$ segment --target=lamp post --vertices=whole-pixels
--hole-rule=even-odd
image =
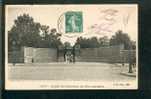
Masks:
[[[130,41],[129,55],[128,54],[129,58],[129,73],[133,73],[132,66],[132,54],[131,56],[132,45]]]
[[[12,55],[13,61],[12,59],[13,65],[14,67],[16,63],[16,47],[17,43],[16,40],[13,40],[12,43]]]

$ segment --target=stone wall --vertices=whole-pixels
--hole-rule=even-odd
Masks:
[[[135,59],[136,61],[136,51],[134,50],[121,50],[120,52],[121,58],[121,62],[127,63]]]
[[[41,63],[56,62],[57,60],[57,50],[52,48],[39,48],[25,47],[24,50],[25,55],[24,53],[25,57],[24,55],[25,58],[25,63]]]
[[[113,62],[111,63],[116,62],[122,62],[121,53],[120,55],[120,50],[123,50],[124,48],[124,46],[123,45],[120,45],[116,46],[110,46],[106,47],[94,48],[84,48],[80,49],[80,56],[78,57],[76,57],[76,61],[83,62]]]
[[[24,47],[20,50],[12,52],[8,52],[8,61],[9,63],[13,63],[15,61],[17,63],[43,63],[56,62],[57,60],[57,50],[52,48],[38,48],[28,47]]]
[[[75,58],[77,63],[78,62],[101,62],[118,63],[123,63],[121,62],[127,63],[131,60],[135,58],[136,58],[136,51],[134,50],[123,50],[124,47],[121,45],[117,46],[102,47],[98,48],[82,48],[81,47],[80,52]],[[19,51],[14,52],[9,52],[8,62],[11,63],[14,61],[17,63],[42,63],[57,62],[64,62],[64,52],[63,50],[58,53],[57,54],[57,49],[49,48],[38,48],[28,47],[24,47]],[[59,56],[57,59],[57,55]]]
[[[56,49],[48,48],[35,48],[34,51],[34,55],[33,60],[34,58],[33,62],[39,63],[37,62],[43,63],[52,62],[56,62],[57,60],[57,50]]]
[[[134,50],[123,50],[123,48],[115,46],[111,46],[113,47],[108,47],[94,48],[90,48],[80,49],[80,56],[78,57],[76,57],[76,61],[79,62],[101,62],[116,63],[128,63],[129,61],[134,59],[135,57],[136,59],[136,51]]]

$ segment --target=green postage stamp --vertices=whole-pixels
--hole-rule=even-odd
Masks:
[[[66,33],[78,33],[83,32],[83,19],[82,12],[72,11],[68,12],[65,14],[65,29]]]

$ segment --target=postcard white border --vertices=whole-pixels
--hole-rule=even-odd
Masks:
[[[6,29],[6,25],[5,28],[5,89],[8,90],[66,90],[75,89],[73,90],[80,89],[88,89],[97,90],[95,89],[104,90],[108,89],[111,90],[118,90],[122,89],[127,90],[132,89],[137,90],[138,88],[138,67],[139,69],[138,60],[138,26],[137,28],[137,32],[136,49],[136,67],[137,65],[136,74],[136,81],[132,82],[133,81],[127,82],[111,82],[113,83],[107,82],[102,82],[96,81],[98,82],[82,81],[58,81],[40,80],[28,80],[12,81],[8,79],[8,46],[8,35]],[[137,21],[138,19],[138,4],[99,4],[102,5],[109,5],[126,6],[135,6],[137,10]],[[7,22],[8,11],[7,10],[8,7],[18,6],[20,7],[24,7],[26,6],[18,5],[6,5],[5,8],[5,22]],[[114,86],[115,83],[121,83],[123,84],[130,83],[130,86]],[[92,6],[99,6],[98,4],[96,5],[93,4]],[[61,6],[59,5],[50,5],[53,6]],[[75,5],[67,5],[70,6],[77,6]],[[32,5],[25,5],[28,6],[34,6]],[[40,5],[33,5],[36,6],[42,6]],[[87,4],[84,4],[84,6],[87,6]],[[137,23],[138,25],[138,20]],[[81,6],[83,6],[82,4]]]

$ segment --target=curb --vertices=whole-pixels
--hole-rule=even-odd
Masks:
[[[136,77],[136,74],[134,73],[122,72],[119,74],[131,77]]]

